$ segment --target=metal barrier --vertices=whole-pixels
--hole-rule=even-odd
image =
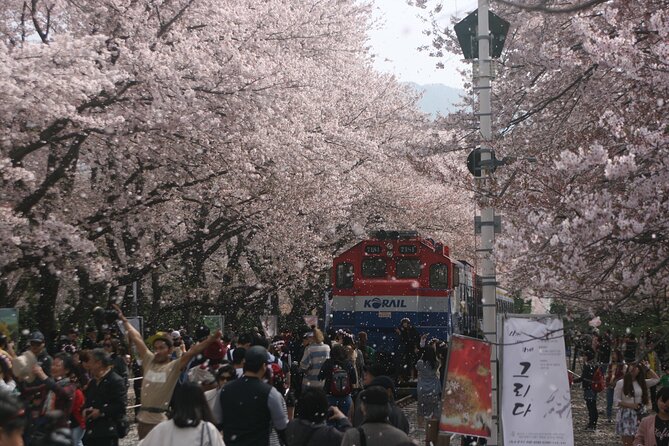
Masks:
[[[141,377],[129,378],[128,381],[130,383],[143,379],[143,376],[139,376]],[[126,406],[126,410],[134,409],[142,406],[140,405],[142,404],[138,404],[136,405]],[[130,386],[128,386],[128,393],[130,389]],[[133,392],[134,394],[134,390],[133,388]]]

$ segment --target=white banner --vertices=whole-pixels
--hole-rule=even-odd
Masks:
[[[260,316],[260,320],[262,328],[266,337],[270,339],[278,334],[278,317],[275,315],[264,315]]]
[[[501,413],[505,446],[574,446],[570,392],[565,357],[565,347],[562,321],[553,315],[537,318],[518,318],[510,317],[504,320],[502,363],[503,367],[501,405]]]

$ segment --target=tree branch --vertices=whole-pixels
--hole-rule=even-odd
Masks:
[[[158,38],[162,37],[169,29],[173,23],[181,17],[188,7],[190,7],[195,0],[191,0],[180,10],[168,21],[164,24],[162,24],[157,34]]]
[[[589,0],[581,4],[559,8],[546,6],[546,2],[545,0],[540,4],[531,5],[521,4],[508,0],[495,0],[499,3],[509,6],[528,11],[535,11],[556,14],[572,13],[590,8],[602,3],[609,1],[610,0]]]
[[[545,109],[549,105],[559,99],[568,92],[584,80],[590,77],[598,67],[598,64],[593,64],[587,70],[564,89],[557,94],[546,99],[530,110],[517,118],[512,119],[506,127],[507,128],[518,124],[522,122],[537,113]]]
[[[78,157],[80,148],[87,138],[89,134],[79,134],[74,140],[70,146],[69,150],[61,160],[59,165],[47,177],[38,189],[22,200],[14,209],[15,212],[25,215],[40,201],[52,186],[56,184],[59,180],[65,176],[68,170],[72,168],[74,163]]]

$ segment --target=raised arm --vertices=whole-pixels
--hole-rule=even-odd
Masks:
[[[141,334],[132,326],[124,315],[119,306],[115,304],[112,304],[113,308],[117,311],[119,318],[123,323],[127,333],[129,339],[135,346],[140,358],[142,358],[150,351],[144,342]]]
[[[197,344],[192,346],[189,350],[182,354],[178,361],[180,361],[180,367],[181,369],[185,368],[192,359],[201,353],[213,342],[221,339],[222,333],[220,329],[205,340]]]

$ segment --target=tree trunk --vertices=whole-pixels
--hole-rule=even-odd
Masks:
[[[151,304],[151,309],[150,314],[154,315],[158,315],[160,311],[161,302],[162,296],[162,286],[160,282],[160,272],[156,269],[154,269],[151,274],[152,299]],[[149,333],[153,332],[157,328],[155,325],[157,321],[149,320],[145,320],[144,324]]]
[[[37,305],[36,318],[40,331],[42,331],[47,339],[47,344],[54,339],[57,334],[57,328],[56,323],[55,310],[59,287],[60,283],[58,278],[50,272],[47,264],[39,267],[40,273],[38,281],[39,285],[39,299]]]
[[[105,282],[91,282],[89,274],[84,270],[78,269],[77,273],[79,288],[79,298],[75,310],[69,317],[67,322],[70,327],[80,326],[91,321],[93,308],[99,305],[106,306],[107,291]]]

